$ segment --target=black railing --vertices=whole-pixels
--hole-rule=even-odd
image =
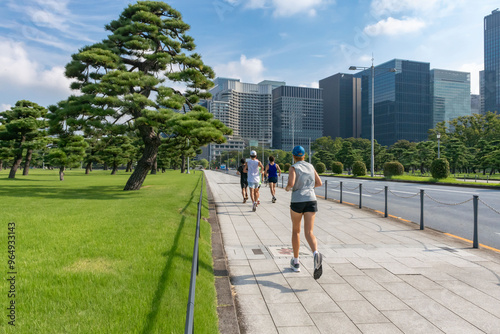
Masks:
[[[185,334],[194,334],[194,311],[196,280],[199,270],[199,242],[200,230],[201,212],[203,196],[203,178],[204,174],[202,174],[201,181],[201,187],[200,196],[198,204],[197,220],[196,227],[196,231],[194,245],[192,266],[190,283],[189,292],[189,297],[187,307],[186,319],[185,330]]]

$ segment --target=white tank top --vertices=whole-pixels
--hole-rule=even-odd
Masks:
[[[247,181],[253,183],[257,183],[260,181],[259,172],[259,162],[256,158],[256,160],[248,160],[247,163],[247,168],[248,172]]]

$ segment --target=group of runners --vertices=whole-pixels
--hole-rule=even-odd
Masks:
[[[313,252],[314,262],[314,271],[313,275],[315,279],[319,279],[322,274],[322,256],[317,249],[317,240],[313,233],[315,216],[317,210],[317,201],[314,188],[323,184],[313,165],[304,161],[305,151],[302,146],[295,146],[292,152],[294,163],[289,169],[288,182],[286,187],[286,191],[292,191],[290,209],[290,213],[292,224],[292,238],[293,256],[290,262],[291,269],[296,272],[300,271],[299,253],[301,224],[302,218],[304,218],[304,234],[310,247]],[[273,156],[269,156],[269,163],[265,166],[258,160],[256,151],[252,150],[250,153],[250,159],[241,159],[241,164],[238,169],[243,199],[243,203],[247,203],[248,197],[247,187],[249,188],[250,198],[252,201],[252,211],[255,212],[260,203],[260,188],[263,180],[267,178],[272,198],[272,203],[276,203],[276,185],[281,174],[281,170]]]

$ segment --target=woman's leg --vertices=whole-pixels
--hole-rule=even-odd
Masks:
[[[290,209],[290,213],[292,222],[292,244],[294,256],[294,258],[298,258],[299,257],[300,237],[301,223],[302,217],[302,213],[298,213]]]
[[[315,212],[305,212],[304,215],[304,233],[307,241],[310,247],[313,252],[317,251],[317,241],[313,233],[314,224],[315,218]]]

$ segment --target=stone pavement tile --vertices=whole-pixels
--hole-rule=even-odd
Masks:
[[[304,293],[323,292],[325,292],[324,291],[318,282],[312,277],[308,277],[298,278],[288,277],[286,279],[289,285],[293,290],[298,291],[303,291]]]
[[[500,279],[495,272],[488,272],[488,276],[484,275],[483,274],[482,279],[468,272],[463,271],[459,272],[450,273],[450,275],[456,279],[466,283],[479,290],[495,298],[500,300]]]
[[[359,269],[372,269],[381,268],[381,266],[371,259],[369,258],[361,258],[357,257],[359,258],[348,258],[348,262],[349,260],[353,265]]]
[[[344,279],[355,289],[359,292],[366,291],[370,291],[381,290],[385,291],[385,289],[371,278],[365,275],[361,276],[344,276]]]
[[[306,293],[298,293],[297,296],[304,307],[308,313],[313,313],[336,312],[341,312],[341,309],[339,307],[326,292],[321,292],[315,293],[304,292]]]
[[[340,301],[345,301],[364,300],[364,297],[348,284],[322,284],[323,289],[328,293],[333,300],[338,303]]]
[[[283,303],[298,303],[299,301],[296,295],[292,289],[287,285],[281,284],[269,281],[259,281],[259,285],[260,289],[265,301],[268,305],[278,303],[278,304]]]
[[[325,256],[323,260],[323,262],[334,265],[339,264],[350,264],[351,262],[344,257],[341,256],[336,252],[332,250],[335,253],[333,254],[329,254],[329,256]]]
[[[304,326],[311,326],[315,325],[304,308],[301,303],[281,303],[279,304],[268,304],[269,310],[273,320],[277,327]]]
[[[483,332],[448,309],[440,304],[429,298],[425,298],[423,299],[419,299],[407,300],[406,303],[414,310],[439,329],[446,333],[461,334],[478,334]]]
[[[440,283],[441,285],[451,291],[472,303],[480,307],[496,316],[500,318],[500,300],[489,295],[463,282],[459,281],[445,281]],[[496,289],[500,289],[497,285]]]
[[[278,330],[279,334],[318,334],[320,333],[316,326],[301,326],[299,327],[278,327]]]
[[[389,322],[389,320],[371,304],[365,300],[357,300],[355,301],[338,301],[337,303],[343,311],[355,324],[366,323],[380,323]]]
[[[405,282],[381,282],[380,284],[386,289],[393,294],[398,298],[404,301],[410,299],[416,299],[425,297],[425,295],[421,292]]]
[[[268,259],[264,260],[249,260],[250,265],[254,273],[265,273],[276,272],[280,272],[280,271],[276,263],[273,259]]]
[[[400,258],[402,257],[396,259],[396,260],[401,263],[408,267],[413,268],[425,268],[432,267],[432,265],[423,261],[425,261],[425,259],[420,260],[414,257],[406,257]]]
[[[404,333],[400,331],[394,324],[390,323],[379,323],[375,324],[359,324],[357,325],[362,332],[364,334],[400,334]]]
[[[243,319],[240,318],[241,327],[245,328],[244,333],[249,334],[279,334],[272,319],[271,315],[267,314],[268,315],[253,315],[249,317],[243,317]]]
[[[423,290],[439,290],[443,288],[442,285],[439,284],[433,281],[422,275],[399,275],[398,277],[400,278],[418,290],[422,291]]]
[[[402,280],[396,275],[395,275],[386,269],[384,268],[380,268],[382,269],[365,269],[361,271],[366,275],[370,277],[375,281],[379,283],[382,282],[402,282]]]
[[[349,263],[350,264],[337,264],[334,266],[334,270],[341,276],[349,276],[347,275],[356,276],[363,275],[363,272],[353,265]]]
[[[395,262],[391,262],[385,263],[379,262],[380,265],[391,272],[392,273],[396,275],[408,275],[415,274],[418,272],[413,268],[411,268],[401,263]]]
[[[413,310],[400,310],[396,311],[383,311],[383,314],[396,326],[405,334],[442,334],[443,332],[436,327],[416,312]]]
[[[310,315],[317,327],[320,331],[320,333],[327,334],[337,333],[348,334],[361,334],[361,332],[353,322],[343,313],[339,312],[340,313],[311,313]]]
[[[346,282],[343,278],[334,271],[331,266],[335,267],[334,266],[323,262],[323,273],[320,279],[316,281],[321,284],[330,283],[341,284]],[[311,266],[311,271],[313,271],[312,268]]]
[[[433,281],[437,282],[446,281],[452,281],[457,280],[456,278],[446,273],[439,269],[439,266],[433,266],[433,268],[428,268],[420,269],[419,272],[422,275]]]
[[[448,290],[444,289],[440,291],[433,290],[428,292],[424,291],[428,296],[478,328],[488,333],[500,333],[500,318],[499,318],[484,310],[478,307],[474,304]]]
[[[455,256],[446,256],[448,257],[443,257],[443,259],[442,260],[447,262],[457,267],[462,268],[479,268],[481,267],[477,264],[471,261]]]
[[[238,305],[241,312],[243,314],[246,316],[259,315],[265,315],[270,313],[265,302],[261,295],[248,295],[243,298],[238,298]]]
[[[228,263],[229,267],[234,266],[249,266],[249,261],[245,259],[246,260],[228,260]]]
[[[385,291],[362,291],[361,294],[375,307],[380,311],[399,310],[406,310],[410,308],[406,304],[389,292],[384,290]]]

